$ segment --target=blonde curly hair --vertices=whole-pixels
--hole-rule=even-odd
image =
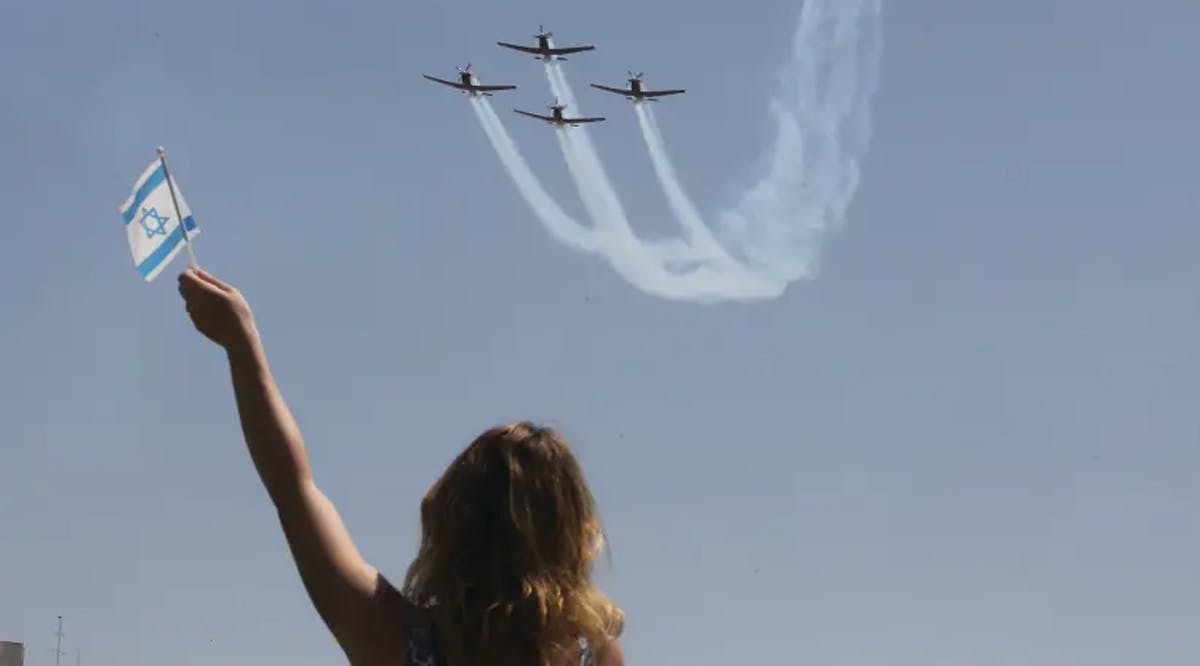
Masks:
[[[413,603],[431,610],[439,644],[447,666],[505,666],[516,664],[552,666],[577,650],[581,637],[598,646],[621,635],[624,614],[590,582],[593,563],[605,544],[594,500],[577,460],[559,432],[524,421],[492,428],[480,435],[452,462],[421,503],[422,539],[418,554],[408,569],[403,592]]]

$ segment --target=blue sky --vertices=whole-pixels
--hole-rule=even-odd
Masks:
[[[304,429],[318,475],[370,560],[398,579],[414,551],[418,498],[462,445],[491,423],[525,417],[560,425],[576,442],[610,530],[614,561],[598,577],[630,616],[625,646],[630,663],[743,663],[1056,665],[1194,664],[1200,655],[1198,488],[1200,370],[1197,244],[1195,39],[1200,7],[1188,2],[886,3],[882,84],[873,106],[874,138],[846,225],[823,251],[820,275],[771,302],[710,307],[659,300],[629,287],[602,260],[573,253],[548,237],[513,190],[462,97],[420,80],[471,60],[483,80],[521,85],[500,107],[535,108],[550,101],[537,64],[493,45],[526,39],[543,22],[562,40],[596,42],[598,50],[569,62],[572,82],[620,82],[627,68],[689,93],[657,109],[669,147],[700,208],[711,211],[736,195],[771,136],[765,106],[773,67],[784,55],[798,5],[770,0],[747,5],[496,3],[74,2],[6,3],[0,11],[0,194],[7,210],[0,245],[0,639],[26,641],[29,666],[51,664],[55,615],[66,616],[66,645],[90,665],[338,663],[342,658],[307,602],[244,450],[221,354],[191,330],[172,284],[179,266],[148,286],[133,271],[116,209],[161,143],[204,233],[195,246],[203,265],[242,288],[254,306],[278,377]],[[642,231],[669,230],[668,211],[623,102],[594,95],[587,107],[614,118],[591,135]],[[581,210],[546,127],[504,119],[569,210]]]

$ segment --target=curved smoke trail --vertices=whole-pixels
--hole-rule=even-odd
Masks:
[[[581,127],[558,131],[562,151],[585,206],[593,220],[601,250],[613,267],[636,287],[662,297],[709,302],[725,299],[751,300],[778,297],[787,285],[772,277],[755,274],[735,262],[721,251],[722,257],[705,256],[696,246],[686,242],[649,243],[638,239],[626,216],[618,194],[613,187],[585,128]],[[555,62],[546,64],[547,77],[554,96],[578,113],[582,113],[572,89]]]
[[[516,185],[519,192],[550,233],[561,242],[580,251],[602,254],[622,276],[645,291],[664,298],[708,302],[729,298],[760,299],[776,296],[779,287],[712,270],[675,274],[661,268],[661,264],[674,258],[684,256],[691,250],[681,241],[640,242],[630,234],[598,234],[569,217],[545,190],[522,157],[486,98],[472,101],[478,120]],[[587,189],[580,188],[586,204],[590,199],[595,210],[603,210],[603,204],[597,204]],[[571,156],[567,164],[579,164],[568,142],[563,147]],[[575,173],[580,182],[588,182],[581,174]]]
[[[859,166],[870,138],[869,103],[877,85],[882,32],[882,0],[807,0],[802,8],[788,59],[780,71],[778,89],[767,106],[776,124],[776,139],[768,151],[765,173],[732,206],[718,214],[720,238],[706,224],[677,177],[654,116],[639,103],[636,114],[658,179],[684,232],[684,238],[650,241],[637,238],[585,128],[558,129],[563,156],[593,225],[589,230],[566,216],[535,179],[486,101],[476,103],[478,118],[526,200],[557,239],[581,250],[602,254],[623,277],[643,291],[666,298],[707,302],[775,298],[782,294],[790,282],[813,274],[823,235],[842,222],[859,182]],[[546,64],[546,75],[553,94],[576,114],[582,113],[572,89],[556,62]]]
[[[882,0],[811,0],[804,3],[791,47],[791,57],[778,75],[778,89],[768,106],[776,125],[776,139],[769,152],[767,171],[759,181],[745,192],[738,203],[721,214],[721,227],[728,242],[739,249],[757,269],[789,281],[813,275],[822,235],[841,224],[859,183],[859,161],[864,157],[870,137],[869,103],[878,85],[878,68],[882,50]]]

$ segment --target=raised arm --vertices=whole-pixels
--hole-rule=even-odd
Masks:
[[[251,458],[277,512],[290,549],[304,585],[320,616],[353,663],[372,663],[385,646],[380,644],[381,611],[392,605],[380,597],[396,593],[360,555],[336,509],[314,482],[300,431],[271,374],[250,307],[237,290],[200,269],[189,269],[179,277],[180,290],[197,330],[226,350],[241,425]]]

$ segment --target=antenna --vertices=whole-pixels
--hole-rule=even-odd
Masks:
[[[60,614],[58,617],[58,627],[55,635],[57,638],[55,653],[55,666],[60,666],[60,659],[63,654],[65,654],[61,649],[62,638],[65,637],[62,630],[63,618]]]

